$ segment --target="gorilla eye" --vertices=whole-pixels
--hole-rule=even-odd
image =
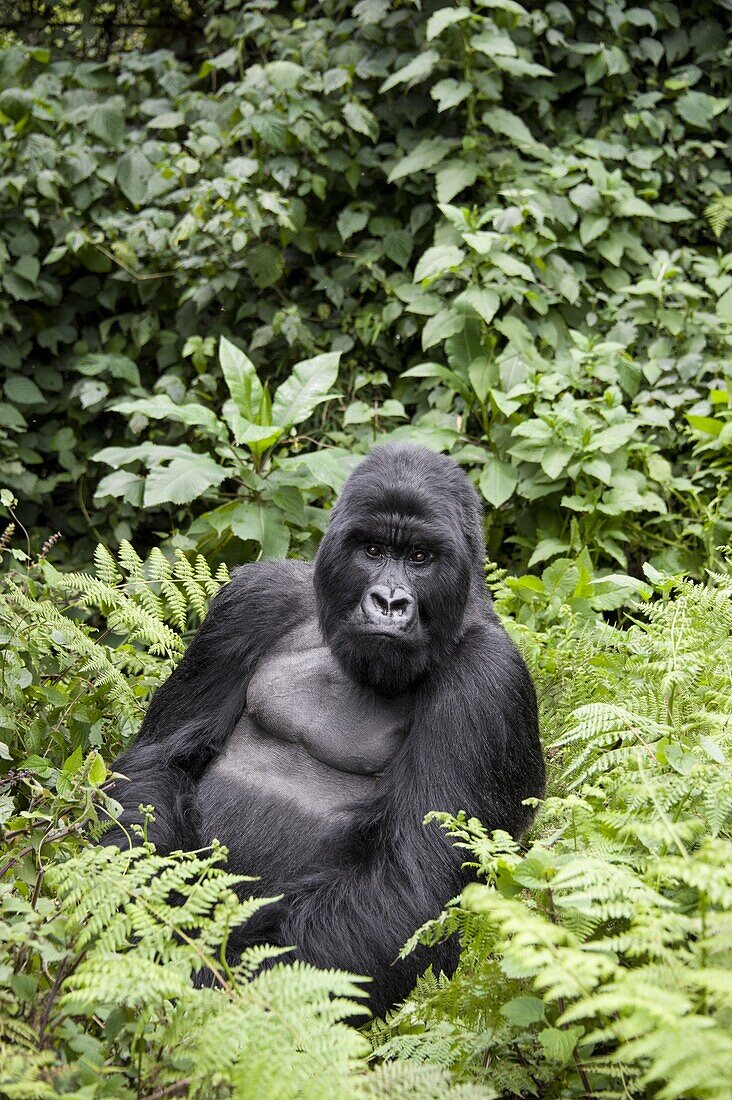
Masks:
[[[411,564],[424,565],[428,560],[428,553],[420,549],[414,549],[408,554],[408,559]]]
[[[371,558],[376,559],[382,557],[382,549],[380,545],[376,544],[373,544],[366,546],[365,551],[367,555]]]

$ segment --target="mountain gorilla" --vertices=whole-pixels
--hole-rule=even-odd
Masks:
[[[283,893],[282,902],[265,908],[230,946],[233,952],[254,941],[296,946],[294,955],[319,966],[343,968],[374,977],[370,1003],[379,1014],[404,996],[429,961],[450,972],[456,959],[453,943],[394,962],[401,946],[421,923],[435,916],[468,879],[461,857],[436,824],[422,824],[429,810],[466,811],[489,826],[520,836],[533,817],[523,800],[543,793],[544,765],[539,739],[535,693],[528,671],[493,610],[483,577],[482,511],[477,494],[455,462],[417,446],[377,447],[352,473],[339,498],[314,563],[270,561],[244,565],[215,597],[207,617],[176,670],[154,697],[138,738],[115,766],[130,781],[117,780],[113,794],[124,804],[123,823],[140,820],[139,804],[155,805],[150,835],[160,851],[205,846],[215,837],[228,846],[231,870],[260,876],[262,894]],[[125,844],[125,831],[116,826],[104,843]]]

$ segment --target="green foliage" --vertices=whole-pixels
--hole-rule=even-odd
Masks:
[[[730,936],[732,925],[732,796],[730,683],[732,582],[728,574],[716,576],[708,587],[654,575],[659,597],[625,630],[591,622],[570,591],[567,604],[533,640],[552,767],[551,793],[542,809],[539,838],[524,852],[504,833],[489,834],[476,820],[435,815],[483,879],[414,937],[429,944],[457,930],[465,947],[459,970],[452,982],[423,980],[407,1004],[372,1029],[378,1056],[433,1061],[513,1095],[690,1098],[723,1099],[732,1089],[732,1000]]]
[[[13,41],[0,52],[0,354],[4,388],[0,411],[1,480],[18,496],[24,526],[64,532],[82,564],[100,538],[152,546],[171,531],[175,545],[228,560],[312,553],[323,530],[324,511],[347,469],[345,459],[381,436],[410,434],[456,454],[489,503],[491,552],[510,545],[517,565],[589,550],[594,563],[636,571],[643,560],[673,571],[711,565],[730,527],[729,444],[732,277],[728,245],[731,60],[722,8],[706,0],[688,4],[456,4],[328,3],[211,5],[204,35],[198,15],[170,8],[172,51],[127,49],[102,64],[73,57],[89,28],[86,5],[66,15],[81,28],[64,51]],[[247,356],[231,369],[216,353],[221,338]],[[114,30],[115,8],[107,18],[108,40],[134,44],[134,34]]]
[[[530,2],[249,2],[89,4],[32,4],[32,19],[0,35],[0,462],[3,576],[0,580],[0,1093],[14,1100],[60,1096],[129,1098],[500,1097],[726,1100],[732,1088],[730,667],[731,583],[723,556],[731,525],[732,173],[730,167],[732,64],[723,4]],[[151,695],[169,673],[232,564],[258,557],[312,556],[333,498],[361,453],[383,438],[414,438],[454,454],[484,497],[490,558],[487,581],[538,682],[551,784],[527,849],[465,817],[439,817],[480,878],[407,946],[459,931],[465,950],[453,980],[427,975],[390,1019],[359,1026],[359,976],[284,965],[276,949],[255,947],[231,970],[219,945],[265,902],[226,869],[224,849],[160,857],[146,844],[125,854],[90,846],[118,807],[106,791],[110,763],[134,735]],[[196,988],[190,976],[207,968],[219,988]]]
[[[275,948],[250,948],[237,968],[228,967],[220,944],[268,900],[249,896],[248,880],[222,867],[226,850],[158,856],[146,845],[121,853],[88,845],[117,807],[105,790],[108,762],[133,735],[146,700],[167,674],[224,576],[178,554],[171,562],[156,548],[145,562],[125,543],[116,558],[99,548],[94,573],[61,574],[43,558],[7,574],[1,591],[3,708],[0,712],[0,1088],[9,1098],[67,1096],[304,1097],[587,1096],[723,1099],[730,1089],[730,924],[732,909],[732,795],[730,693],[732,582],[725,571],[703,586],[646,568],[647,582],[593,574],[588,553],[550,563],[540,577],[514,578],[492,566],[487,573],[501,612],[530,661],[539,690],[550,765],[550,789],[528,850],[473,820],[437,816],[481,878],[406,947],[459,932],[464,956],[453,980],[428,976],[388,1019],[357,1030],[357,976],[284,965]],[[190,976],[206,967],[220,988],[195,988]],[[621,627],[604,621],[607,613],[624,616]]]

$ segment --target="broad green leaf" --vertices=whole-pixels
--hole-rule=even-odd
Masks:
[[[36,256],[32,255],[24,255],[19,258],[15,265],[15,270],[19,276],[36,285],[41,268],[40,262]]]
[[[275,60],[267,63],[264,67],[264,71],[269,81],[276,89],[284,91],[296,88],[298,84],[307,74],[307,69],[300,65],[288,60]]]
[[[518,480],[517,470],[509,463],[501,460],[494,456],[490,456],[481,471],[480,482],[480,490],[485,499],[494,507],[498,507],[507,501],[515,490]]]
[[[426,79],[432,72],[439,59],[439,54],[433,50],[428,50],[416,55],[410,62],[403,66],[384,81],[378,90],[382,94],[401,84],[413,85]]]
[[[697,415],[687,414],[686,418],[691,427],[696,430],[712,436],[718,436],[722,430],[725,422],[709,417]]]
[[[452,245],[431,247],[420,257],[414,272],[414,282],[418,283],[428,279],[433,280],[443,274],[461,265],[465,257],[464,250]]]
[[[448,308],[442,310],[428,319],[422,331],[422,348],[425,350],[461,331],[466,321],[466,316]]]
[[[492,386],[496,385],[498,378],[498,371],[497,364],[485,357],[479,356],[471,362],[468,369],[468,375],[470,383],[480,403],[484,405]]]
[[[223,375],[234,405],[241,416],[251,422],[256,422],[263,391],[255,366],[244,352],[229,340],[222,336],[219,343],[219,359]]]
[[[451,369],[441,364],[428,362],[413,366],[402,373],[401,377],[438,378],[446,382],[449,387],[464,398],[470,404],[472,400],[472,395],[469,388],[461,378]]]
[[[145,479],[142,475],[123,469],[118,469],[100,479],[94,493],[94,500],[97,504],[103,501],[105,497],[119,498],[123,500],[137,508],[142,507],[143,502]]]
[[[489,325],[500,307],[500,297],[495,291],[475,286],[464,290],[455,300],[455,305],[467,304]]]
[[[523,58],[507,56],[497,53],[494,57],[494,62],[499,69],[514,76],[525,76],[531,78],[551,77],[555,74],[544,66],[527,60]]]
[[[276,510],[272,506],[262,502],[240,502],[232,511],[229,518],[229,525],[233,534],[244,541],[254,541],[260,545],[262,558],[284,558],[289,547],[290,537],[289,530]]]
[[[254,453],[258,454],[274,445],[283,434],[283,428],[273,425],[262,425],[253,422],[241,415],[233,401],[226,401],[223,406],[222,414],[233,435],[236,444],[240,446],[245,445]]]
[[[511,1023],[518,1026],[524,1027],[543,1019],[545,1015],[545,1006],[543,1001],[538,997],[522,995],[513,998],[502,1006],[500,1010],[502,1015]]]
[[[322,354],[296,364],[290,376],[278,388],[275,393],[272,406],[272,421],[286,431],[294,425],[300,424],[309,417],[317,405],[329,398],[331,388],[337,377],[341,352],[331,352]]]
[[[370,216],[368,211],[349,206],[342,211],[338,216],[336,224],[342,239],[345,241],[354,234],[364,229],[368,222]]]
[[[185,504],[196,499],[208,490],[217,486],[226,478],[232,475],[232,471],[219,465],[207,455],[185,454],[175,458],[166,466],[155,466],[146,477],[143,505],[146,509],[167,503]]]
[[[135,414],[141,414],[151,419],[162,420],[169,420],[191,426],[199,426],[215,437],[221,437],[221,422],[213,411],[198,403],[177,404],[166,394],[157,394],[148,398],[128,398],[112,403],[109,408],[129,418]]]
[[[596,238],[600,236],[606,231],[610,224],[609,218],[605,216],[592,214],[586,214],[581,220],[579,233],[582,244],[586,245]]]
[[[362,104],[354,101],[346,104],[343,109],[343,115],[349,127],[355,131],[369,137],[374,141],[379,137],[379,124],[375,115]]]
[[[114,146],[119,145],[125,133],[125,102],[121,96],[114,96],[91,108],[86,116],[86,124],[90,132],[109,145]]]
[[[88,778],[92,786],[99,788],[107,777],[107,770],[101,755],[95,750],[92,751],[87,758],[89,765]]]
[[[404,229],[395,229],[386,234],[383,240],[383,245],[386,256],[404,270],[408,264],[413,250],[414,242],[413,235]]]
[[[473,316],[469,314],[461,331],[447,340],[445,348],[450,366],[459,373],[461,377],[466,377],[471,362],[482,354],[482,327],[479,320]]]
[[[476,162],[451,161],[437,172],[435,177],[437,198],[439,203],[450,203],[457,194],[474,183],[479,176],[479,168]]]
[[[571,446],[555,444],[542,449],[540,460],[541,467],[549,478],[556,479],[565,470],[567,465],[573,456],[574,452]]]
[[[418,172],[434,168],[446,157],[452,147],[453,143],[441,137],[426,138],[419,142],[415,148],[401,159],[391,170],[387,178],[390,184],[402,178],[413,175]]]
[[[516,115],[500,107],[492,107],[482,115],[482,121],[495,133],[508,137],[518,145],[536,145],[535,140],[525,123]]]
[[[457,81],[452,78],[447,78],[433,85],[430,91],[430,95],[438,103],[438,111],[442,112],[457,106],[467,98],[473,89],[473,85],[465,81]]]
[[[360,460],[360,456],[337,448],[323,448],[319,450],[279,460],[279,465],[286,469],[298,469],[304,466],[309,472],[316,484],[326,486],[339,493],[348,476]]]
[[[634,418],[611,426],[593,434],[590,444],[592,450],[600,451],[607,455],[626,445],[637,434],[638,424]]]
[[[698,91],[688,91],[676,101],[676,111],[687,123],[702,129],[709,129],[711,121],[729,107],[728,100],[724,98],[718,98]]]
[[[193,452],[184,445],[167,446],[147,442],[128,447],[120,446],[107,447],[91,455],[91,460],[111,466],[116,469],[140,461],[153,465],[168,461],[184,454],[193,456]]]
[[[471,12],[469,8],[460,6],[461,7],[447,7],[440,9],[432,14],[427,22],[425,36],[428,43],[443,33],[446,28],[454,24],[470,18]]]
[[[559,554],[565,554],[570,550],[570,546],[566,541],[556,538],[545,538],[540,541],[535,548],[527,564],[529,568]]]
[[[547,1027],[538,1033],[538,1037],[547,1059],[551,1062],[563,1065],[571,1059],[575,1047],[580,1038],[584,1035],[584,1028],[578,1025],[561,1028]]]
[[[133,147],[122,155],[117,164],[116,176],[117,182],[122,192],[129,201],[135,206],[141,205],[147,193],[148,182],[152,174],[152,166],[145,155],[138,149]]]
[[[5,395],[9,402],[21,405],[43,404],[46,400],[42,392],[33,380],[19,375],[11,375],[5,379],[4,387]]]
[[[345,411],[343,419],[343,425],[367,423],[373,419],[374,415],[374,407],[361,400],[357,400],[349,404]]]
[[[246,256],[247,268],[256,286],[261,289],[265,289],[275,285],[279,280],[284,269],[284,258],[281,250],[268,244],[260,243],[250,249]]]

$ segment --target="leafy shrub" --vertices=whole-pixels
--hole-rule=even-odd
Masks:
[[[15,41],[0,54],[0,270],[5,296],[0,312],[2,479],[20,499],[24,524],[71,534],[79,563],[89,559],[99,534],[116,543],[133,535],[146,547],[173,530],[177,545],[235,559],[313,551],[343,451],[359,453],[382,433],[410,431],[451,452],[468,468],[490,506],[490,549],[511,544],[516,563],[538,563],[588,547],[594,562],[636,570],[645,558],[671,571],[710,563],[730,524],[728,440],[732,271],[727,253],[731,63],[719,6],[702,0],[683,7],[660,0],[643,9],[619,3],[440,6],[330,0],[289,9],[276,4],[211,5],[206,33],[183,59],[166,50],[125,52],[100,65]],[[264,472],[247,445],[228,445],[221,417],[229,396],[216,350],[219,335],[246,349],[268,394],[303,360],[340,354],[340,372],[331,399],[283,434]],[[312,454],[314,446],[337,449],[326,478],[311,464],[281,466],[278,458]],[[122,444],[130,461],[112,473],[102,464]]]
[[[3,688],[0,797],[0,1090],[11,1098],[63,1095],[114,1096],[494,1096],[503,1095],[724,1098],[730,1087],[729,941],[732,792],[729,677],[732,583],[725,573],[705,587],[647,570],[647,584],[590,574],[588,557],[548,565],[526,601],[522,582],[492,568],[489,575],[507,624],[527,654],[537,680],[550,759],[550,792],[528,851],[472,821],[439,817],[483,879],[417,935],[428,941],[458,930],[465,948],[454,980],[425,976],[407,1002],[386,1020],[356,1031],[358,977],[286,965],[267,947],[250,949],[239,968],[228,969],[219,945],[231,929],[267,901],[247,897],[247,881],[224,870],[224,850],[160,857],[144,846],[126,854],[90,847],[87,839],[116,808],[104,789],[108,761],[132,737],[148,695],[162,681],[225,574],[179,556],[172,565],[155,549],[145,563],[125,544],[116,560],[99,548],[95,574],[62,574],[43,557],[26,572],[10,571],[0,592]],[[194,988],[190,975],[205,965],[218,975],[223,989]],[[624,630],[603,621],[603,607],[632,618]]]

